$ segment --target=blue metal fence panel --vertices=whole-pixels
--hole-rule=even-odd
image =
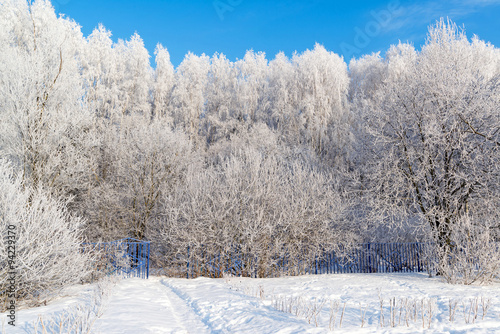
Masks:
[[[312,274],[321,273],[376,273],[405,272],[423,272],[425,267],[422,254],[424,244],[418,243],[365,243],[347,251],[340,246],[338,254],[334,251],[323,254],[320,259],[315,261],[315,266],[314,271],[309,270],[308,273]]]
[[[100,256],[96,264],[97,270],[102,271],[109,275],[115,274],[130,277],[149,278],[149,271],[150,241],[143,241],[131,238],[122,239],[110,242],[88,243],[82,244],[83,251],[97,251]]]
[[[423,251],[424,243],[364,243],[348,249],[341,246],[337,247],[338,251],[321,252],[312,259],[290,259],[287,252],[279,258],[265,259],[272,261],[273,265],[266,265],[265,275],[273,276],[289,272],[316,274],[361,273],[421,272],[425,270]],[[225,272],[238,276],[247,276],[256,277],[263,268],[259,268],[259,259],[250,254],[243,254],[240,247],[236,246],[225,258],[220,254],[207,254],[203,248],[196,254],[189,246],[187,250],[186,277],[191,278],[199,276],[220,277]]]

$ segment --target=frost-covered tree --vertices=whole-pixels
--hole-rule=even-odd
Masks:
[[[169,109],[171,102],[172,92],[175,82],[175,74],[174,67],[171,62],[168,50],[160,44],[158,44],[155,50],[155,59],[156,65],[154,77],[153,98],[153,115],[157,117],[166,118],[170,118]]]
[[[292,129],[299,127],[295,124],[297,118],[298,108],[296,101],[297,99],[297,94],[294,76],[295,75],[294,68],[290,60],[286,57],[284,53],[278,53],[274,59],[269,62],[268,84],[266,94],[267,101],[265,113],[267,117],[266,121],[268,125],[287,137],[292,142],[292,134],[299,132]]]
[[[119,74],[117,82],[118,87],[118,100],[122,114],[136,114],[151,115],[151,98],[150,93],[152,86],[153,73],[149,61],[150,56],[140,36],[136,33],[127,41],[119,40],[115,46],[117,58],[117,73]]]
[[[92,138],[88,134],[93,122],[84,102],[85,91],[80,73],[83,38],[78,25],[69,19],[57,17],[49,1],[38,0],[33,2],[19,1],[4,2],[0,8],[0,19],[2,23],[0,27],[0,119],[0,155],[7,157],[22,171],[25,186],[43,187],[57,196],[81,195],[92,161],[89,151],[92,146]]]
[[[172,109],[174,125],[182,127],[190,137],[198,146],[200,126],[200,119],[204,111],[205,99],[203,95],[204,90],[207,80],[207,76],[210,66],[210,58],[204,55],[198,56],[188,53],[183,61],[176,70],[176,80],[172,95]]]
[[[133,113],[151,116],[151,110],[152,100],[151,93],[153,86],[153,72],[149,60],[150,56],[140,36],[136,33],[127,41],[119,40],[116,44],[111,40],[111,33],[103,25],[99,25],[87,38],[83,49],[82,74],[85,80],[84,85],[87,91],[86,101],[90,109],[96,116],[117,121],[124,115],[128,115]]]
[[[138,188],[130,189],[136,185],[136,181],[153,183],[157,187],[156,177],[161,173],[155,168],[160,164],[166,164],[159,169],[170,167],[162,158],[167,152],[157,147],[152,149],[159,152],[147,151],[153,141],[162,141],[172,133],[165,117],[151,118],[156,113],[165,116],[169,92],[165,85],[172,85],[172,79],[168,79],[168,52],[161,47],[157,49],[158,70],[156,74],[156,81],[153,87],[153,72],[149,63],[149,55],[140,37],[136,34],[128,41],[111,42],[110,33],[100,25],[87,39],[84,65],[82,71],[89,94],[86,95],[87,104],[95,116],[93,131],[95,147],[92,153],[96,164],[89,172],[90,176],[82,210],[89,219],[86,228],[86,236],[92,239],[108,240],[125,236],[144,237],[144,223],[154,207],[155,192],[140,195]],[[149,175],[150,179],[144,180],[145,175]],[[157,157],[154,161],[150,155]],[[170,144],[165,140],[164,145]],[[153,110],[152,103],[156,103]],[[155,130],[151,133],[152,126]]]
[[[380,52],[377,53],[366,55],[358,59],[353,58],[349,64],[349,76],[350,80],[349,89],[349,101],[354,102],[363,101],[361,100],[371,98],[373,94],[382,82],[386,72],[386,65],[380,55]],[[358,111],[359,106],[355,106],[354,111]]]
[[[86,102],[88,107],[99,119],[104,118],[108,119],[116,117],[118,102],[118,89],[117,85],[118,75],[118,70],[116,64],[116,54],[111,36],[111,32],[105,29],[104,25],[99,25],[86,39],[84,50],[84,56],[82,60],[82,75],[84,79],[86,90]]]
[[[366,126],[364,155],[369,158],[364,183],[371,212],[376,219],[397,222],[410,221],[424,231],[430,231],[439,245],[453,245],[451,234],[454,226],[466,215],[478,223],[498,216],[500,173],[500,115],[499,111],[500,97],[498,50],[476,38],[471,41],[453,23],[442,20],[430,28],[427,42],[419,53],[407,43],[394,46],[389,50],[384,61],[374,60],[370,66],[371,73],[364,76],[369,81],[373,74],[383,79],[374,86],[362,80],[358,87],[372,86],[368,92],[354,94],[355,108],[362,108],[361,122]]]
[[[237,76],[237,86],[235,91],[237,102],[236,108],[241,112],[240,120],[250,123],[254,123],[261,120],[260,113],[265,106],[265,100],[264,96],[267,84],[268,66],[268,62],[263,52],[256,53],[252,51],[247,51],[243,59],[236,62],[235,64]]]
[[[92,239],[115,239],[128,236],[140,239],[144,239],[148,226],[160,215],[158,202],[162,192],[167,191],[178,181],[179,173],[189,163],[191,155],[191,144],[184,132],[171,130],[169,124],[157,119],[151,121],[141,115],[130,116],[124,117],[119,127],[109,126],[103,141],[102,149],[106,159],[100,173],[95,176],[95,182],[89,193],[87,204],[88,208],[89,222],[87,226],[87,235]]]
[[[428,255],[427,260],[429,263],[430,274],[438,272],[446,282],[453,284],[465,284],[467,285],[475,283],[486,284],[498,280],[500,273],[500,248],[498,242],[498,216],[494,217],[483,217],[479,220],[475,219],[468,215],[463,215],[454,221],[450,228],[448,235],[449,243],[443,245],[435,244],[427,246],[428,250]]]
[[[236,83],[236,76],[234,66],[223,54],[215,54],[210,60],[210,68],[204,92],[206,102],[203,123],[204,132],[208,144],[212,144],[222,138],[227,138],[230,134],[235,132],[240,122],[239,118],[241,110],[236,105],[235,101],[237,100],[235,89]]]
[[[342,58],[332,52],[327,51],[323,46],[316,44],[314,50],[307,50],[299,55],[294,55],[292,61],[296,69],[297,88],[300,112],[304,122],[302,132],[306,139],[319,155],[328,154],[337,164],[341,162],[350,141],[350,123],[349,109],[347,103],[347,92],[349,84],[349,78],[347,72],[347,66]]]

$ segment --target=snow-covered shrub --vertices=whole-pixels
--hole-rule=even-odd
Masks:
[[[443,277],[446,282],[454,284],[467,284],[479,283],[484,284],[500,278],[500,243],[496,241],[492,233],[492,229],[493,225],[486,220],[480,224],[473,220],[468,216],[462,217],[454,224],[450,234],[448,242],[442,245],[436,242],[432,248],[434,255],[429,257],[431,264],[431,269],[433,269]]]
[[[81,243],[80,239],[82,220],[69,214],[66,208],[67,203],[56,199],[43,189],[36,189],[23,185],[21,176],[15,174],[12,168],[4,161],[0,160],[0,229],[2,233],[0,240],[0,298],[7,298],[6,292],[13,284],[16,291],[16,299],[21,299],[34,301],[49,298],[50,294],[69,284],[78,283],[88,275],[90,271],[91,255],[81,251]],[[13,231],[14,238],[7,238],[8,231]],[[15,274],[14,280],[10,280],[13,266]],[[7,252],[13,250],[15,246],[15,254]]]
[[[219,268],[231,267],[237,274],[262,277],[279,274],[284,270],[291,274],[301,273],[314,259],[337,243],[351,240],[351,224],[343,219],[345,204],[333,176],[298,159],[287,158],[276,152],[261,152],[254,148],[237,149],[229,155],[214,159],[214,164],[205,168],[191,167],[187,171],[184,183],[170,192],[165,192],[161,199],[164,215],[155,228],[150,230],[149,238],[161,249],[165,250],[163,266],[175,266],[176,261],[185,265],[189,246],[189,261],[200,266],[199,275],[210,275],[221,276],[222,272],[210,272],[214,266]]]
[[[65,333],[68,334],[83,334],[94,333],[93,328],[97,320],[101,318],[105,313],[109,304],[109,300],[115,286],[119,279],[117,276],[106,276],[93,285],[93,290],[86,296],[70,306],[58,311],[52,313],[40,314],[36,320],[31,324],[26,324],[25,327],[26,332],[34,334]]]

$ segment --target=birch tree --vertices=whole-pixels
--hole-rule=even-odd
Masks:
[[[172,92],[175,82],[175,74],[174,67],[171,62],[168,50],[160,44],[158,44],[155,50],[155,59],[156,65],[154,77],[153,100],[153,115],[156,117],[167,118],[171,122],[171,117],[170,113]]]
[[[349,83],[347,72],[347,66],[341,57],[326,50],[323,46],[316,44],[314,50],[307,50],[300,55],[295,54],[292,60],[296,68],[296,79],[298,83],[299,105],[300,111],[304,118],[304,136],[319,156],[324,155],[329,151],[331,156],[338,159],[344,154],[350,139],[349,112],[347,101],[347,91]]]
[[[204,88],[204,93],[206,101],[205,112],[203,123],[203,127],[208,144],[212,144],[222,138],[227,138],[230,134],[235,132],[239,124],[238,116],[241,111],[236,105],[237,98],[235,89],[236,83],[236,76],[234,64],[227,59],[224,54],[215,54],[210,61],[210,68],[206,85]]]
[[[200,118],[204,111],[205,99],[203,95],[204,90],[207,80],[207,76],[209,69],[209,57],[203,55],[199,57],[189,52],[177,69],[176,74],[176,83],[173,90],[172,96],[173,110],[174,126],[181,126],[195,143],[195,145],[199,145]]]

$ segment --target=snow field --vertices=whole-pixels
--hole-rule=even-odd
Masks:
[[[6,326],[3,333],[44,333],[40,328],[37,332],[34,325],[41,316],[47,324],[58,321],[71,310],[77,310],[76,306],[80,307],[79,317],[91,324],[91,333],[245,333],[326,333],[330,332],[349,333],[500,333],[500,284],[485,286],[467,286],[442,283],[438,278],[430,278],[425,274],[353,274],[319,275],[262,279],[231,277],[220,279],[199,278],[190,280],[175,278],[153,277],[148,280],[134,279],[120,280],[99,303],[99,316],[91,316],[82,310],[95,308],[95,289],[91,286],[75,286],[63,297],[46,306],[17,311],[17,328]],[[454,319],[450,321],[449,301],[455,310]],[[489,300],[489,305],[483,320],[483,308]],[[57,326],[52,326],[48,333],[56,332]],[[422,304],[425,313],[422,321]]]
[[[324,332],[332,331],[350,333],[379,333],[383,332],[404,333],[500,333],[500,285],[477,286],[452,285],[441,282],[439,278],[430,278],[424,273],[397,273],[393,274],[348,274],[305,276],[271,279],[225,278],[226,282],[234,289],[253,295],[264,295],[263,304],[273,305],[279,309],[298,314],[300,318],[307,322],[315,323],[315,317],[310,315],[315,306],[323,305],[317,316],[318,328],[322,328]],[[454,315],[450,322],[450,301]],[[338,328],[342,317],[342,328]],[[424,321],[422,317],[422,304],[424,313]],[[383,314],[383,326],[381,322],[381,314]],[[483,320],[483,306],[485,313]]]

